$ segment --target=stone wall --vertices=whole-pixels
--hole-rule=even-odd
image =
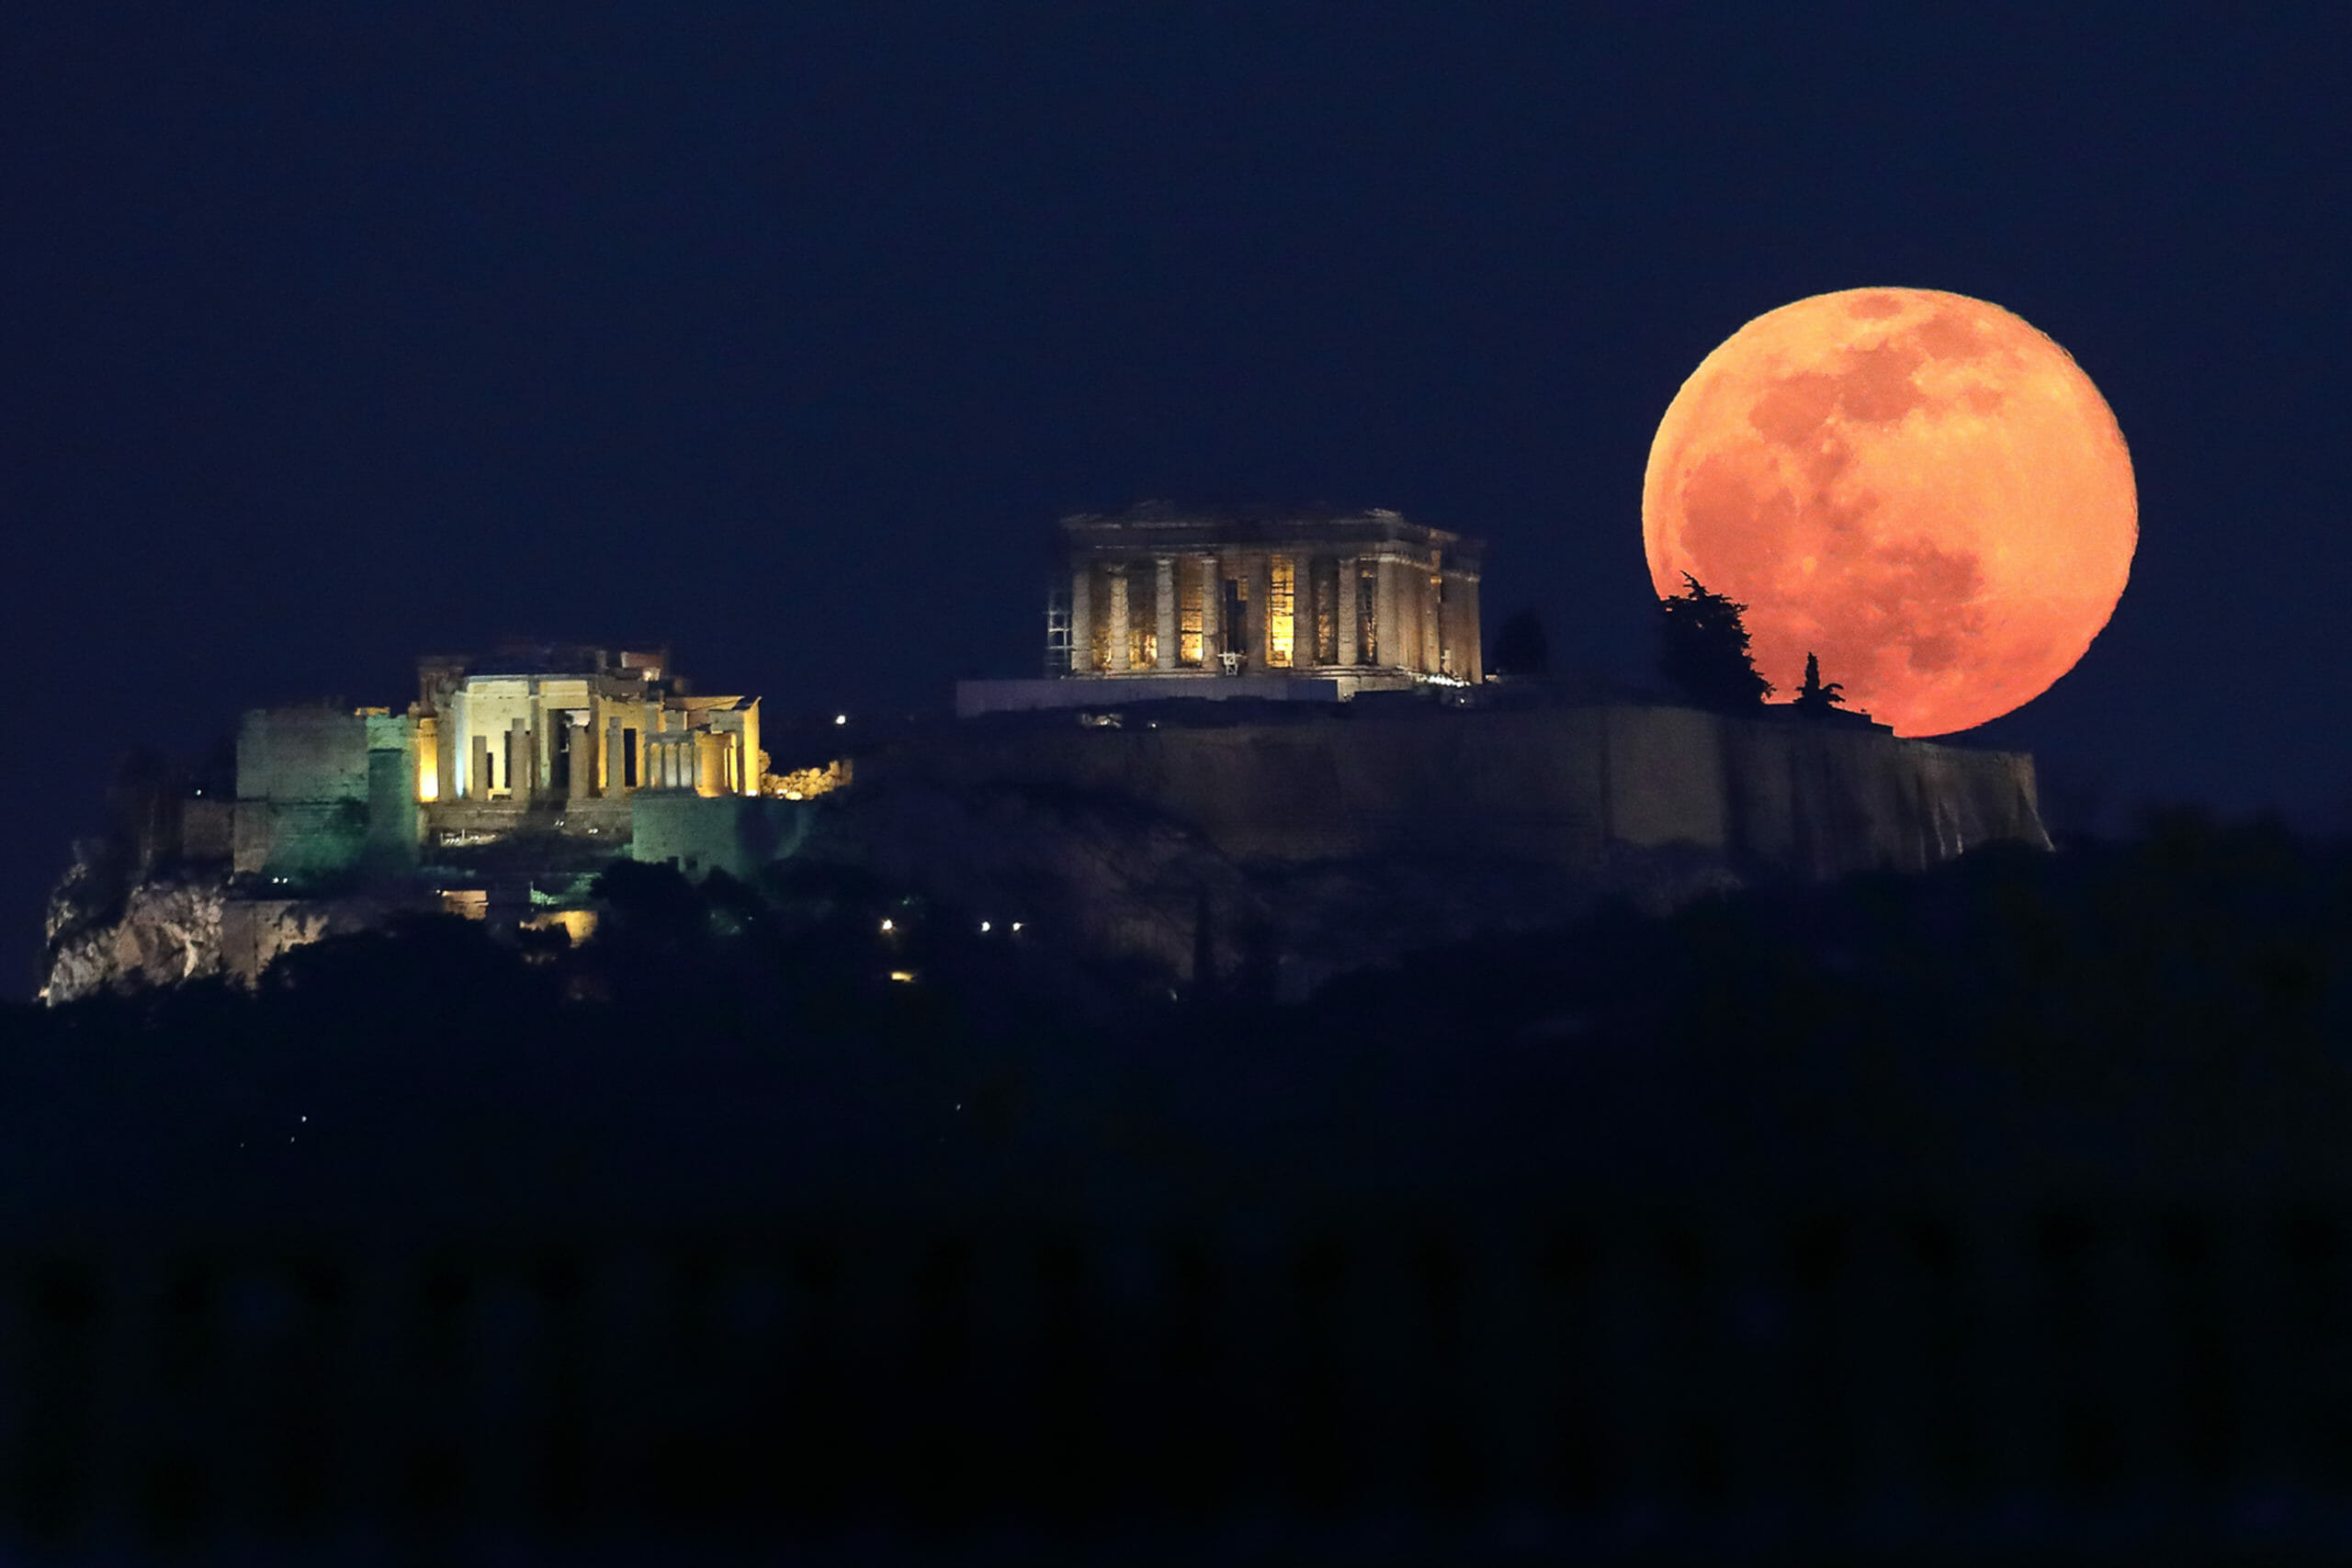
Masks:
[[[1484,933],[1560,925],[1616,897],[1655,913],[1771,876],[1826,877],[1877,868],[1919,869],[1982,844],[2007,840],[2045,848],[2030,757],[1903,739],[1870,728],[1625,704],[1502,710],[1361,702],[1328,714],[1266,712],[1246,723],[1203,724],[1197,708],[1133,706],[1116,729],[1032,717],[961,725],[859,758],[857,788],[821,800],[808,853],[862,863],[885,882],[974,909],[1029,918],[1073,949],[1144,964],[1179,982],[1302,996],[1331,976]]]
[[[368,795],[368,727],[367,717],[350,710],[320,706],[250,710],[243,716],[237,740],[236,764],[238,798],[308,802],[347,800],[365,803]]]
[[[368,718],[346,709],[282,708],[247,712],[237,739],[237,805],[232,830],[233,869],[239,874],[281,884],[339,874],[358,864],[368,838],[371,785]]]
[[[406,870],[416,865],[423,825],[417,795],[420,767],[415,722],[402,716],[371,715],[366,717],[368,778],[368,817],[364,855],[370,869],[387,873]]]
[[[861,761],[860,786],[910,779],[959,789],[1011,783],[1067,785],[1143,802],[1199,828],[1220,851],[1248,863],[1355,860],[1391,854],[1523,862],[1569,873],[1597,863],[1610,845],[1697,847],[1738,862],[1822,876],[1883,867],[1917,869],[1996,840],[2049,845],[2038,811],[2031,757],[1897,738],[1861,727],[1734,718],[1687,708],[1623,705],[1511,711],[1413,708],[1384,715],[1342,711],[1296,721],[1199,727],[1129,714],[1119,729],[1060,725],[972,726]]]
[[[631,797],[630,856],[640,862],[671,864],[695,877],[718,870],[740,878],[748,877],[765,865],[794,854],[806,834],[812,807],[805,802],[733,795],[706,796],[684,791],[639,791]]]
[[[272,885],[292,885],[361,870],[392,874],[415,866],[422,827],[416,790],[419,764],[414,722],[402,716],[322,708],[284,708],[249,711],[240,728],[237,748],[237,802],[230,834],[233,871]]]

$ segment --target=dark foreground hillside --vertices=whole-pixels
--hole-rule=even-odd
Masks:
[[[0,1060],[0,1512],[25,1550],[448,1555],[503,1540],[570,1562],[800,1549],[823,1561],[1470,1561],[1669,1554],[1775,1560],[2333,1554],[2352,1544],[2352,869],[2341,848],[2177,818],[2126,844],[1977,855],[1934,873],[1749,893],[1660,919],[1611,911],[1573,930],[1464,944],[1274,1007],[1244,972],[1205,997],[1068,961],[1061,932],[840,880],[742,886],[625,867],[595,942],[509,947],[443,920],[301,950],[251,996],[208,987],[6,1015]]]

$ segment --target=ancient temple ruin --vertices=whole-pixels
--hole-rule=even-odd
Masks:
[[[670,670],[667,652],[522,642],[481,655],[421,659],[418,696],[404,711],[322,702],[248,710],[237,734],[233,780],[205,784],[160,773],[123,799],[122,842],[81,854],[51,903],[47,998],[65,1000],[132,976],[175,981],[221,973],[250,982],[280,953],[327,935],[373,928],[396,914],[446,910],[511,927],[560,925],[576,938],[593,927],[593,879],[623,858],[745,875],[772,862],[804,801],[848,783],[847,761],[773,776],[762,744],[758,697],[699,694]]]
[[[1411,521],[1395,511],[1294,508],[1200,510],[1151,502],[1115,513],[1078,513],[1061,519],[1047,618],[1046,673],[1042,681],[964,682],[957,694],[960,713],[1182,697],[1343,701],[1365,691],[1400,689],[1429,682],[1476,684],[1481,680],[1478,541]]]
[[[284,885],[354,869],[391,871],[521,834],[597,839],[616,849],[634,840],[640,797],[712,799],[760,795],[765,773],[756,696],[695,694],[668,670],[666,652],[535,644],[503,646],[486,657],[428,657],[419,661],[419,697],[405,712],[301,705],[249,711],[240,728],[232,859],[235,874]]]
[[[667,653],[537,645],[503,648],[489,659],[429,658],[420,661],[420,698],[409,712],[417,728],[421,801],[502,803],[518,810],[535,804],[623,797],[639,788],[689,790],[705,796],[759,793],[759,705],[756,696],[696,696],[667,670]]]

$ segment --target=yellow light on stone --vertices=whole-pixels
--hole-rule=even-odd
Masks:
[[[1295,637],[1295,562],[1288,557],[1274,557],[1270,563],[1270,592],[1266,613],[1270,664],[1278,667],[1292,666]]]
[[[582,909],[566,909],[542,912],[523,922],[525,929],[538,931],[560,929],[565,931],[573,946],[582,945],[594,936],[597,924],[596,911]]]
[[[848,759],[837,759],[820,767],[815,767],[766,775],[763,787],[772,795],[786,799],[799,800],[811,799],[848,785],[852,779],[852,764]]]

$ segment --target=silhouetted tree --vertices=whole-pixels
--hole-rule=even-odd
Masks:
[[[345,1006],[373,1021],[385,1010],[404,1014],[439,996],[462,995],[476,1002],[511,989],[522,976],[515,948],[494,940],[487,923],[446,914],[401,913],[378,929],[334,936],[286,951],[267,967],[258,989],[263,996],[299,991],[333,1005]]]
[[[1537,611],[1528,606],[1509,616],[1499,628],[1494,649],[1493,665],[1497,672],[1512,675],[1534,675],[1549,671],[1548,639]]]
[[[1791,705],[1798,713],[1808,717],[1819,717],[1844,705],[1841,682],[1832,682],[1825,683],[1821,681],[1817,654],[1808,651],[1804,682]]]
[[[1690,573],[1684,573],[1687,592],[1661,600],[1661,671],[1697,705],[1731,711],[1758,706],[1775,688],[1754,669],[1749,635],[1741,618],[1747,606],[1707,590]]]
[[[589,953],[594,962],[616,974],[650,980],[660,968],[707,955],[713,934],[711,907],[702,889],[669,863],[618,861],[600,872],[590,886],[603,915]]]

